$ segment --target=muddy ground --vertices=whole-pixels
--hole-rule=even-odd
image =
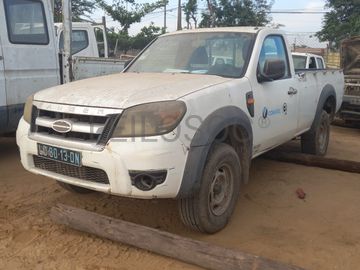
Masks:
[[[204,235],[187,230],[181,223],[177,214],[176,202],[172,200],[157,200],[147,201],[127,199],[96,193],[88,195],[75,195],[63,190],[52,180],[25,172],[20,164],[17,149],[14,139],[9,138],[0,140],[0,269],[140,269],[153,270],[164,269],[200,269],[193,266],[124,245],[99,238],[54,224],[49,217],[51,207],[60,202],[94,211],[114,217],[164,230],[185,236],[277,260],[309,269],[328,270],[334,269],[349,270],[359,269],[360,261],[360,176],[356,174],[295,165],[271,161],[259,158],[254,161],[251,170],[251,183],[242,188],[242,193],[232,220],[226,229],[215,235]],[[333,126],[329,156],[360,161],[360,130],[337,127]],[[294,193],[297,188],[303,188],[307,195],[306,200],[299,200]],[[295,147],[298,142],[291,142]]]

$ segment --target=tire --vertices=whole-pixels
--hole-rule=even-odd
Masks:
[[[193,197],[180,199],[178,203],[180,216],[184,224],[191,229],[197,231],[211,234],[219,231],[225,227],[229,221],[235,208],[240,193],[241,175],[241,166],[238,155],[232,147],[223,143],[213,145],[210,152],[203,172],[199,191]]]
[[[324,156],[327,152],[330,136],[330,117],[328,113],[324,109],[319,116],[315,120],[315,128],[302,135],[301,140],[301,144],[302,152],[304,153],[322,156]]]
[[[87,194],[95,192],[92,190],[80,187],[69,184],[63,182],[57,181],[57,182],[61,187],[70,192],[80,194]]]

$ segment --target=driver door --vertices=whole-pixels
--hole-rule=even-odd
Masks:
[[[263,102],[255,102],[255,120],[254,127],[258,130],[254,133],[258,135],[258,141],[262,142],[258,150],[262,152],[281,144],[293,138],[296,134],[298,123],[297,119],[298,107],[298,95],[296,87],[296,81],[290,70],[290,66],[287,49],[284,39],[281,35],[271,35],[266,37],[263,43],[258,63],[258,73],[267,69],[266,65],[272,61],[285,63],[285,73],[282,77],[271,80],[265,81],[258,80],[254,87],[255,89],[254,94],[256,95],[255,99]]]

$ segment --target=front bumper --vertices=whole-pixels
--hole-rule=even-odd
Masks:
[[[341,118],[345,120],[359,121],[360,119],[360,96],[353,96],[345,95],[343,98],[343,102],[339,113],[340,117]]]
[[[60,145],[53,145],[76,151],[80,151],[82,155],[82,165],[84,166],[103,170],[106,173],[109,180],[109,184],[99,183],[80,179],[61,174],[56,173],[35,167],[33,156],[37,156],[37,143],[42,141],[36,141],[29,138],[30,125],[21,118],[17,132],[17,143],[20,149],[21,161],[25,169],[33,173],[46,176],[62,182],[106,193],[128,197],[142,198],[146,199],[157,198],[176,198],[180,188],[188,152],[186,148],[179,139],[169,141],[161,136],[149,138],[145,141],[141,138],[124,140],[114,139],[110,140],[106,146],[102,151],[97,151],[81,150]],[[153,189],[149,191],[143,191],[135,187],[132,182],[128,171],[158,171],[166,170],[167,174],[164,182]]]

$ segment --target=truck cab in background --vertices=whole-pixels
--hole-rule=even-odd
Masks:
[[[75,57],[97,57],[108,58],[108,46],[105,29],[104,25],[100,24],[94,24],[86,22],[73,22],[72,25],[72,55]],[[55,23],[55,27],[57,36],[56,38],[59,51],[60,53],[64,48],[64,44],[63,23]]]
[[[62,24],[54,25],[51,1],[39,0],[0,0],[0,7],[0,126],[0,135],[14,132],[23,113],[24,104],[27,98],[40,90],[61,84],[68,81],[63,79],[64,75],[63,68],[64,51],[62,47],[64,36]],[[86,23],[73,23],[72,59],[71,64],[72,71],[70,79],[76,80],[108,74],[121,72],[125,65],[125,61],[118,59],[108,59],[108,50],[105,29],[103,25]]]
[[[294,62],[294,66],[296,70],[307,69],[326,69],[326,65],[324,60],[322,56],[317,55],[308,53],[298,53],[294,52],[293,51],[292,56]]]
[[[35,0],[31,1],[25,0],[3,0],[0,4],[0,26],[1,46],[0,51],[1,55],[0,66],[0,134],[15,131],[19,120],[23,112],[23,105],[27,97],[39,90],[60,84],[59,60],[56,51],[55,39],[51,37],[55,36],[52,17],[47,15],[51,13],[50,1],[45,1]]]

